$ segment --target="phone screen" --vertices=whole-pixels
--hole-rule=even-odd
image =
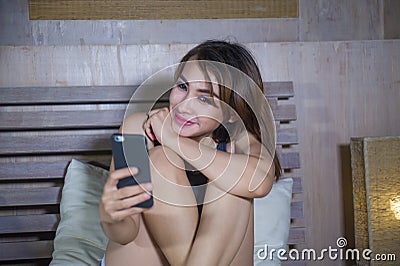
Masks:
[[[123,134],[117,133],[112,135],[111,139],[112,143],[112,150],[114,161],[114,165],[115,169],[119,169],[127,167],[137,167],[140,171],[134,176],[127,177],[122,179],[118,181],[117,187],[120,188],[127,186],[137,185],[143,183],[147,183],[151,182],[149,162],[146,140],[145,136],[137,134]],[[153,204],[153,197],[149,198],[151,199],[134,206],[137,207],[146,208],[150,208]]]

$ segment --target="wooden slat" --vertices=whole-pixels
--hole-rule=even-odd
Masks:
[[[122,122],[125,112],[125,108],[110,110],[93,110],[71,111],[49,111],[27,112],[4,112],[0,113],[0,130],[21,130],[44,129],[56,129],[79,128],[89,128],[118,127]]]
[[[87,151],[94,151],[99,152],[111,150],[111,145],[110,138],[112,134],[116,132],[116,128],[112,130],[104,130],[97,134],[96,131],[88,131],[84,130],[80,131],[73,131],[57,132],[61,135],[57,135],[52,132],[26,132],[12,133],[6,132],[0,133],[0,154],[5,155],[30,154],[66,153],[81,153]]]
[[[59,203],[61,198],[61,187],[50,187],[48,188],[16,188],[0,189],[0,207],[25,206],[48,205],[54,205]]]
[[[267,98],[267,101],[271,109],[273,108],[271,107],[276,107],[278,104],[278,99],[275,97],[271,98]]]
[[[288,244],[292,245],[293,244],[300,244],[305,243],[305,229],[303,228],[291,228],[289,231],[289,235]]]
[[[296,108],[294,104],[284,104],[286,105],[281,105],[273,106],[272,104],[271,108],[274,117],[276,121],[293,121],[297,119],[296,112]]]
[[[267,98],[271,97],[282,98],[289,98],[294,96],[293,83],[291,82],[264,82],[264,93]]]
[[[293,182],[292,193],[301,193],[303,192],[302,183],[302,178],[300,177],[291,177],[293,178]]]
[[[44,129],[87,128],[119,127],[124,117],[126,110],[126,104],[111,104],[107,105],[79,105],[51,106],[27,107],[0,107],[0,130],[13,130]],[[152,104],[140,103],[134,105],[135,111],[148,111]]]
[[[0,105],[35,104],[66,104],[89,103],[127,103],[131,98],[139,86],[137,84],[132,86],[82,86],[60,87],[22,87],[0,88]],[[294,95],[292,82],[264,82],[265,96],[269,98],[271,97],[280,98],[288,98]],[[149,94],[147,89],[147,94],[140,93],[133,97],[134,101],[153,101],[157,95]]]
[[[98,105],[89,105],[79,106],[80,110],[77,110],[78,106],[74,105],[68,106],[41,106],[37,108],[19,107],[0,107],[0,130],[17,130],[50,129],[93,128],[118,127],[121,123],[124,117],[126,109],[126,105],[120,104],[111,104],[106,106]],[[289,121],[296,120],[296,111],[294,105],[279,105],[271,107],[275,120],[280,121]],[[149,110],[152,105],[151,103],[137,103],[134,107],[136,112],[145,112]],[[166,105],[161,103],[156,106]],[[65,110],[60,109],[65,108]]]
[[[17,180],[22,181],[44,179],[60,179],[64,178],[66,168],[73,158],[83,161],[90,162],[97,162],[107,166],[109,165],[111,157],[110,155],[79,155],[73,154],[71,155],[56,156],[24,157],[16,157],[2,158],[0,162],[0,181],[7,181]]]
[[[283,169],[296,169],[300,168],[300,157],[298,152],[293,152],[291,153],[284,153],[279,155],[280,162]]]
[[[304,217],[303,212],[303,202],[299,201],[295,201],[297,202],[291,202],[291,218],[302,218]]]
[[[76,86],[72,87],[34,87],[0,88],[0,92],[2,96],[0,101],[0,105],[31,104],[57,104],[62,103],[66,104],[83,103],[119,103],[117,102],[127,103],[134,93],[138,86],[101,86],[97,87],[91,86],[85,86],[83,87]],[[138,98],[138,100],[152,100],[148,98]]]
[[[298,140],[297,129],[295,128],[278,128],[276,131],[276,141],[278,145],[289,145],[298,144]]]
[[[55,214],[46,214],[42,215],[36,215],[4,216],[0,216],[0,234],[22,233],[26,233],[45,232],[55,231],[59,221],[59,215]]]
[[[34,162],[16,163],[0,163],[0,181],[12,180],[47,179],[55,178],[59,178],[63,176],[65,172],[65,169],[69,162]]]
[[[53,241],[34,241],[30,242],[20,242],[4,243],[0,243],[0,261],[24,260],[41,259],[51,258],[53,250]]]

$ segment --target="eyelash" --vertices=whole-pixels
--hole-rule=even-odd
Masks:
[[[182,90],[187,90],[187,85],[184,83],[180,83],[176,85],[178,86],[177,87]]]
[[[207,104],[211,104],[211,100],[209,99],[210,97],[203,96],[199,96],[198,98],[200,102]]]
[[[200,96],[198,98],[200,102],[206,104],[210,104],[212,103],[210,99],[212,97]],[[181,90],[187,91],[188,88],[187,87],[186,83],[178,83],[176,86]]]

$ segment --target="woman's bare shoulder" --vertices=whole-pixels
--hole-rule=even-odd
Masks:
[[[262,149],[263,146],[257,139],[254,135],[248,132],[244,132],[246,133],[240,135],[240,137],[235,140],[234,143],[235,153],[253,155],[258,157],[260,156],[260,152],[263,148]]]
[[[143,129],[143,125],[145,121],[147,118],[147,114],[145,113],[135,113],[126,117],[121,126],[119,131],[123,133],[130,134],[145,134]]]

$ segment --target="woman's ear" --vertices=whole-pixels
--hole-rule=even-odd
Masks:
[[[234,116],[232,114],[228,120],[229,121],[227,122],[232,124],[236,122],[237,120],[238,119]]]
[[[232,124],[237,122],[239,118],[237,114],[236,113],[231,111],[228,119],[228,123],[231,123]]]

